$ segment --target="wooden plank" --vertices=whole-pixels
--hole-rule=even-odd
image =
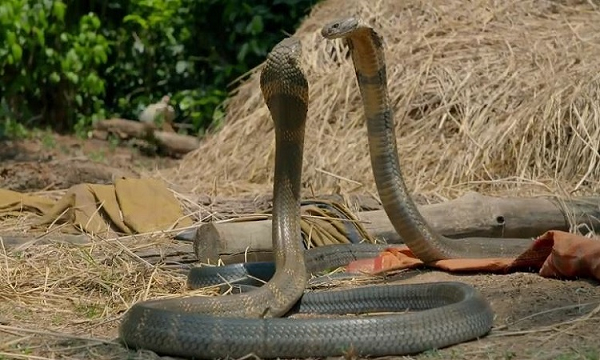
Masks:
[[[495,238],[504,237],[529,238],[536,237],[549,230],[559,230],[568,231],[573,226],[583,226],[582,230],[600,228],[600,198],[588,197],[561,200],[550,198],[501,198],[486,196],[475,193],[468,193],[462,197],[443,203],[419,206],[419,211],[436,231],[449,237],[457,238],[481,236]],[[201,225],[196,232],[194,250],[198,259],[204,262],[214,262],[216,258],[228,259],[237,254],[249,252],[251,258],[266,258],[271,251],[271,220],[244,222],[214,222]],[[364,211],[357,214],[369,234],[388,243],[402,243],[402,239],[395,231],[384,210]]]

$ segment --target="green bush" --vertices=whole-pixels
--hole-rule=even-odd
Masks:
[[[99,73],[106,63],[110,48],[108,40],[98,32],[102,23],[94,13],[83,14],[71,28],[65,21],[66,4],[59,0],[51,1],[5,0],[0,5],[0,76],[2,80],[0,87],[0,117],[4,122],[3,130],[18,128],[17,123],[21,125],[52,124],[59,130],[85,124],[104,115],[104,103],[105,81]]]
[[[14,133],[21,127],[50,125],[59,130],[74,130],[83,133],[97,119],[113,116],[135,119],[143,107],[169,94],[178,111],[178,122],[189,123],[195,133],[217,124],[223,114],[220,105],[232,88],[231,83],[261,62],[275,43],[293,31],[300,20],[317,0],[125,0],[121,1],[39,0],[4,0],[0,6],[0,118],[4,125],[0,129]]]

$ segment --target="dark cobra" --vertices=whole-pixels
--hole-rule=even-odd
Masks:
[[[256,286],[260,286],[271,279],[275,271],[275,262],[255,262],[232,264],[224,266],[200,267],[191,268],[188,275],[187,284],[189,288],[195,289],[218,285],[224,291],[228,291],[234,286],[245,289]],[[381,252],[394,246],[385,244],[356,243],[352,244],[340,244],[315,247],[304,251],[304,260],[306,264],[307,274],[317,274],[326,270],[333,269],[347,265],[354,260],[377,257]],[[357,274],[345,273],[340,273],[335,276],[317,277],[311,279],[308,284],[319,283],[332,278],[339,279],[356,277]]]
[[[477,290],[466,284],[447,282],[427,284],[371,286],[339,291],[304,292],[308,276],[300,236],[300,186],[304,131],[308,102],[308,85],[299,63],[301,48],[298,39],[288,38],[276,45],[268,56],[261,74],[261,89],[275,124],[276,142],[273,223],[273,247],[275,254],[275,274],[266,284],[247,293],[214,297],[193,297],[146,301],[135,304],[125,314],[120,327],[120,338],[129,347],[146,349],[168,355],[195,358],[237,358],[250,354],[265,358],[274,358],[339,356],[348,353],[373,356],[410,354],[463,342],[485,335],[491,328],[493,315],[489,305]],[[404,313],[344,318],[278,318],[293,313],[355,314],[381,312],[402,312]]]
[[[379,196],[385,211],[394,227],[405,243],[417,257],[426,263],[452,258],[472,258],[517,257],[531,245],[531,239],[513,239],[473,238],[451,239],[438,234],[428,225],[412,200],[403,178],[399,162],[395,131],[394,115],[390,102],[387,87],[386,65],[382,38],[374,29],[361,23],[357,18],[350,17],[332,22],[323,27],[322,34],[327,39],[342,38],[349,47],[362,99],[367,124],[369,148],[372,168]]]

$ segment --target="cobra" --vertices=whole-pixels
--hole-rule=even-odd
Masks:
[[[360,355],[378,356],[410,354],[463,342],[485,335],[492,327],[493,314],[489,305],[478,291],[469,285],[455,282],[445,282],[424,284],[367,286],[348,290],[305,292],[308,275],[302,246],[300,242],[300,193],[304,132],[308,103],[308,83],[300,66],[301,44],[296,38],[288,38],[276,45],[269,54],[261,74],[261,90],[274,122],[276,139],[273,222],[273,248],[275,255],[275,274],[266,284],[247,293],[213,297],[201,296],[143,301],[133,305],[124,316],[119,331],[120,338],[129,347],[146,349],[168,355],[199,358],[241,357],[250,353],[265,358],[283,357],[338,356],[350,352]],[[294,313],[316,313],[327,314],[370,313],[379,311],[396,312],[392,314],[353,317],[317,318],[297,318],[281,317]]]
[[[385,211],[395,229],[412,252],[425,263],[430,263],[438,260],[454,258],[474,258],[515,257],[521,255],[531,244],[531,239],[513,239],[507,238],[497,239],[480,237],[474,238],[450,239],[435,232],[427,223],[412,200],[402,175],[399,160],[395,132],[394,112],[391,107],[387,87],[387,72],[382,38],[373,28],[363,24],[358,18],[350,17],[329,23],[322,28],[322,36],[328,39],[342,38],[349,47],[363,104],[367,127],[370,159],[378,193]]]

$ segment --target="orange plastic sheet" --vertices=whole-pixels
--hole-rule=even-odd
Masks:
[[[589,278],[600,280],[600,240],[581,236],[559,231],[548,231],[533,242],[530,248],[516,258],[457,259],[442,260],[425,265],[421,260],[414,256],[408,247],[396,247],[385,250],[377,258],[357,260],[349,264],[346,271],[351,272],[365,272],[373,274],[379,274],[395,270],[414,268],[426,266],[450,272],[508,273],[518,271],[537,271],[541,276],[565,279],[582,278]]]

